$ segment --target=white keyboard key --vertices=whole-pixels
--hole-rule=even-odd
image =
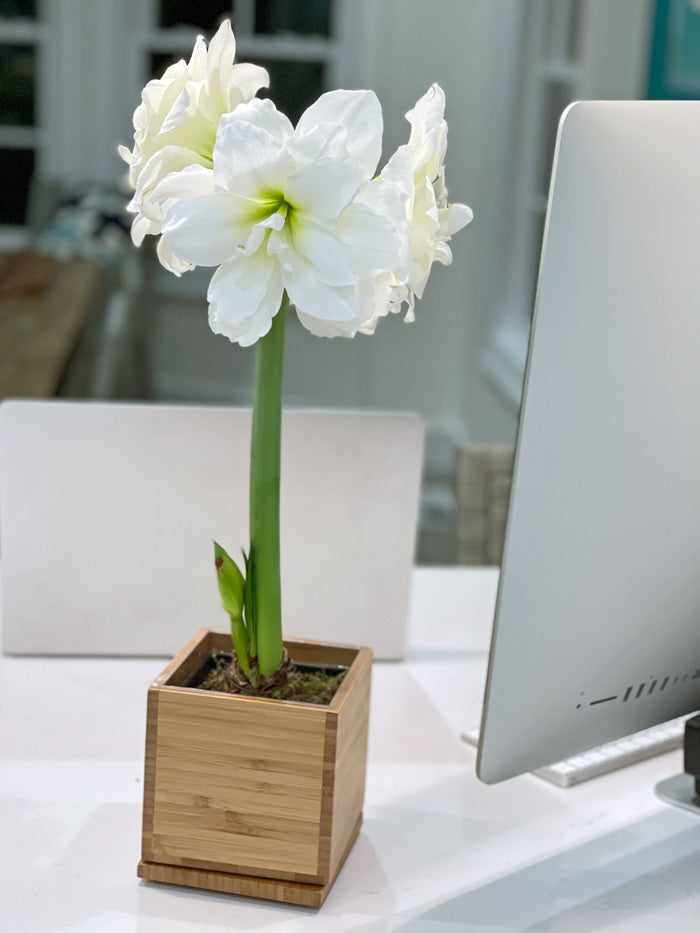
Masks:
[[[567,774],[572,772],[576,770],[574,765],[569,762],[563,761],[550,766],[550,768],[560,774]]]
[[[594,748],[584,753],[584,756],[588,762],[595,761],[599,760],[600,757],[604,758],[605,756],[603,752],[600,748]]]

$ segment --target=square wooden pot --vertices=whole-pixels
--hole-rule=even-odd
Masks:
[[[302,640],[284,642],[291,659],[301,663],[348,666],[348,673],[330,704],[325,706],[199,690],[181,686],[216,651],[230,651],[230,636],[202,628],[169,663],[148,690],[142,853],[137,875],[144,879],[320,907],[358,833],[361,824],[365,782],[372,650]]]

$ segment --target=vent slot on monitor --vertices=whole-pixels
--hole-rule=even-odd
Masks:
[[[644,681],[627,686],[620,694],[613,694],[595,698],[588,701],[588,706],[592,707],[619,700],[624,703],[644,698],[655,693],[660,693],[669,689],[700,679],[700,668],[673,675],[669,674],[663,677],[651,677]],[[576,706],[580,710],[584,704],[580,700]],[[579,696],[584,696],[583,691]]]

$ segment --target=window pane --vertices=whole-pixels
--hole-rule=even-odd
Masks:
[[[180,25],[193,26],[208,33],[216,30],[222,18],[226,16],[231,16],[233,3],[229,0],[184,0],[161,0],[160,5],[159,22],[161,27],[166,28],[175,27]]]
[[[35,50],[32,46],[0,45],[0,124],[32,126],[34,121]]]
[[[0,224],[19,225],[24,224],[30,184],[34,169],[35,154],[33,150],[12,149],[0,149],[0,176],[13,182],[4,186],[3,196],[0,200]]]
[[[324,65],[318,62],[257,60],[256,63],[266,68],[270,75],[270,91],[262,90],[258,96],[271,98],[277,107],[295,123],[306,108],[317,98],[324,88]]]
[[[0,17],[9,18],[15,17],[32,18],[36,18],[36,0],[0,0]]]
[[[149,78],[160,78],[168,66],[172,64],[179,59],[184,57],[188,59],[190,55],[178,55],[167,53],[153,53],[150,57],[150,67]]]
[[[330,0],[259,0],[256,4],[255,29],[257,33],[270,34],[287,32],[328,36],[330,31]]]

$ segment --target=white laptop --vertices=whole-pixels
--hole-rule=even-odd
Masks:
[[[213,538],[234,556],[248,546],[248,491],[250,411],[234,409],[57,401],[7,401],[0,406],[0,524],[3,648],[6,653],[166,655],[178,649],[200,626],[227,629],[229,620],[221,608],[213,565]],[[404,652],[422,462],[424,426],[417,416],[335,412],[285,412],[283,420],[281,518],[284,635],[371,645],[379,658],[400,658]]]

